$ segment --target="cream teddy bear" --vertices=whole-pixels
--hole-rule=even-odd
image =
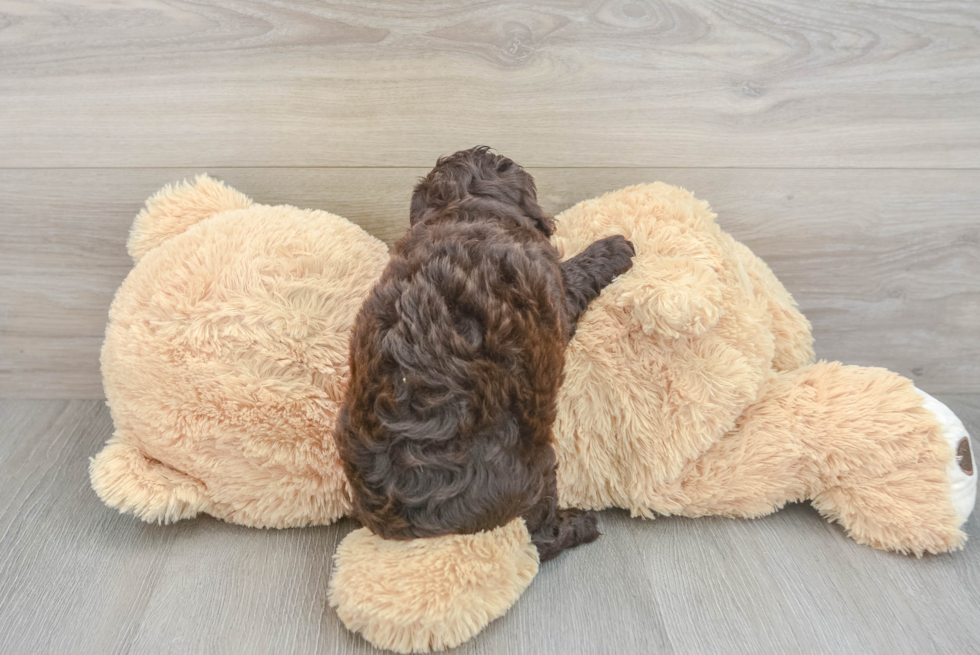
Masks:
[[[973,508],[976,486],[970,439],[954,413],[893,372],[813,361],[809,324],[765,264],[719,228],[707,204],[683,190],[658,183],[631,187],[577,205],[558,216],[554,243],[567,258],[605,235],[624,234],[637,247],[633,269],[606,288],[584,316],[566,354],[566,372],[555,429],[560,503],[568,507],[629,509],[636,516],[668,515],[754,517],[771,513],[789,502],[807,500],[861,544],[918,555],[958,549],[965,539],[961,527]],[[106,503],[148,521],[169,522],[203,513],[254,527],[287,527],[330,523],[348,512],[347,488],[331,435],[346,383],[348,335],[358,308],[387,261],[387,247],[354,225],[327,212],[264,206],[207,177],[158,192],[135,221],[128,246],[136,265],[115,296],[102,357],[104,382],[116,432],[91,465],[92,485]],[[535,576],[539,560],[521,519],[486,533],[391,543],[361,528],[346,536],[336,554],[329,598],[345,624],[379,646],[402,652],[437,650],[461,644],[510,607]]]

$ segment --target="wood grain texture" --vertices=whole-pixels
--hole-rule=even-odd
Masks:
[[[721,225],[765,260],[794,295],[813,324],[819,357],[894,369],[930,392],[980,392],[980,225],[980,171],[881,171],[698,169],[545,169],[533,169],[545,208],[556,213],[574,203],[629,184],[661,180],[688,188],[712,203]],[[0,206],[5,207],[5,231],[0,246],[0,398],[101,398],[98,356],[112,295],[132,266],[124,248],[130,224],[145,198],[164,184],[201,171],[197,169],[7,170],[0,178]],[[411,184],[427,169],[208,169],[260,202],[322,208],[346,216],[390,244],[406,229]]]
[[[602,538],[543,566],[534,582],[508,613],[455,652],[464,655],[602,653],[972,653],[980,641],[980,523],[976,512],[966,528],[971,540],[961,553],[917,559],[883,553],[856,544],[806,505],[794,505],[766,518],[751,520],[661,518],[645,522],[618,511],[601,513]],[[287,653],[356,654],[379,652],[345,629],[325,600],[334,546],[355,526],[346,520],[329,527],[286,530],[252,530],[206,518],[167,526],[148,525],[104,507],[88,486],[87,457],[95,454],[112,431],[108,410],[100,401],[0,401],[0,421],[7,438],[0,438],[0,654],[27,655],[46,653],[103,654]],[[941,396],[975,435],[980,433],[980,401],[974,396]]]
[[[437,154],[487,142],[529,166],[751,166],[977,168],[980,160],[980,4],[958,0],[851,2],[847,1],[595,0],[483,3],[400,3],[389,0],[365,2],[127,0],[122,2],[5,2],[0,26],[0,167],[176,166],[427,166]]]

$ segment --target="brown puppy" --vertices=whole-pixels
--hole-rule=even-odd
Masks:
[[[543,561],[598,536],[595,513],[557,508],[556,463],[551,431],[556,414],[556,396],[563,377],[564,349],[588,303],[617,275],[632,267],[633,246],[620,235],[601,240],[564,264],[549,241],[554,221],[538,206],[533,178],[515,163],[483,146],[442,158],[413,191],[408,232],[393,248],[390,262],[357,316],[351,343],[351,381],[335,436],[351,487],[354,516],[376,534],[392,540],[487,531],[522,516]]]

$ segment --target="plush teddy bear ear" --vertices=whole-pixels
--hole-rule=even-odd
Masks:
[[[173,185],[168,185],[147,200],[144,208],[136,218],[131,229],[127,246],[128,252],[136,264],[147,253],[167,240],[185,231],[193,225],[213,215],[229,210],[249,208],[253,201],[243,194],[202,173],[192,183],[186,180]]]
[[[334,557],[334,568],[329,584],[329,600],[348,629],[359,633],[375,646],[401,653],[438,651],[457,646],[475,635],[514,604],[537,573],[539,560],[523,520],[519,518],[488,532],[401,541],[384,540],[365,528],[353,531],[341,542]]]
[[[202,484],[186,475],[148,457],[132,444],[119,440],[117,434],[90,463],[90,477],[93,488],[105,504],[124,513],[130,513],[147,522],[166,524],[187,518],[192,518],[206,510],[207,499]]]

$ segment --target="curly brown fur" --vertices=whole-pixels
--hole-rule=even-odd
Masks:
[[[351,344],[351,382],[335,436],[352,490],[353,514],[372,532],[392,540],[486,531],[523,516],[542,560],[599,537],[594,513],[557,508],[556,461],[550,434],[556,414],[556,396],[563,377],[564,349],[582,312],[612,278],[631,267],[632,246],[620,236],[597,242],[576,258],[560,264],[558,251],[548,241],[554,221],[538,206],[533,178],[512,161],[482,146],[442,158],[414,190],[408,232],[393,248],[391,260],[357,317]]]

